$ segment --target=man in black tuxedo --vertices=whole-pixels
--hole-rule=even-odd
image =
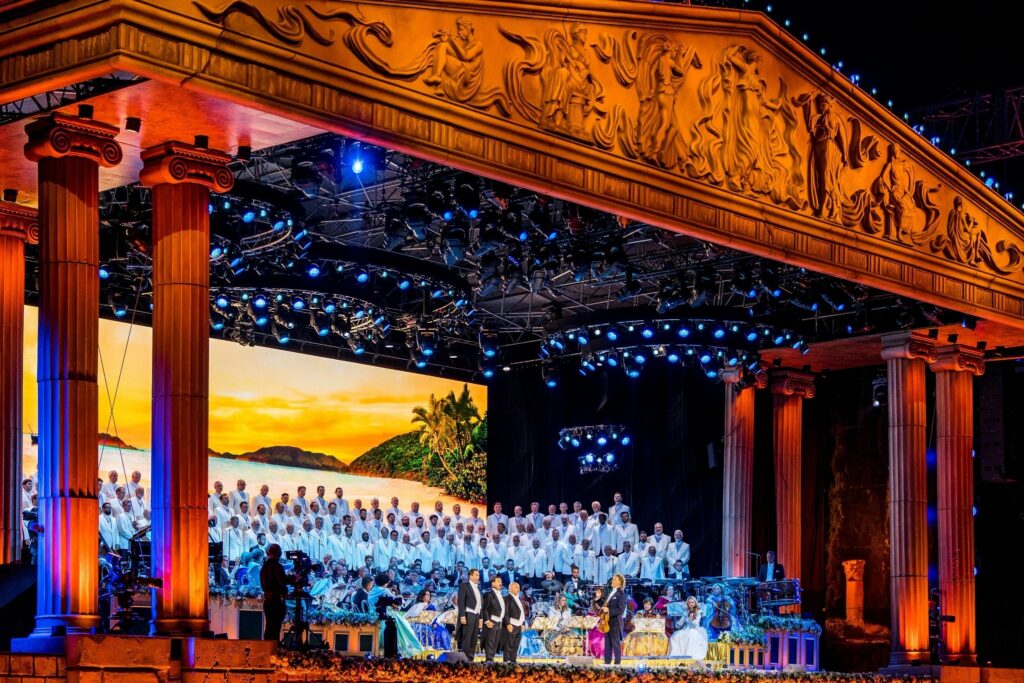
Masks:
[[[509,585],[509,592],[505,599],[505,614],[503,656],[503,662],[515,663],[521,639],[522,632],[526,619],[525,609],[519,596],[520,592],[520,584],[512,581]]]
[[[515,564],[513,559],[507,560],[505,569],[498,574],[498,577],[501,578],[503,586],[511,586],[512,583],[518,583],[522,578],[526,578],[520,573],[515,571]]]
[[[367,576],[362,579],[360,588],[355,593],[352,599],[352,607],[354,611],[364,613],[369,612],[369,609],[367,600],[370,589],[374,582],[373,578]]]
[[[627,601],[624,591],[625,578],[620,574],[615,574],[611,580],[611,589],[602,611],[609,613],[609,631],[605,634],[604,651],[604,662],[607,666],[612,663],[613,658],[616,665],[621,664],[622,648],[622,641],[625,625],[625,614]]]
[[[767,562],[760,567],[758,571],[758,580],[762,582],[777,581],[785,579],[785,573],[784,566],[776,562],[776,555],[774,551],[769,550],[766,554]]]
[[[575,598],[579,596],[583,583],[580,577],[580,568],[576,565],[572,565],[570,577],[567,580],[564,585],[564,589],[565,593]]]
[[[477,647],[477,636],[479,628],[479,619],[483,605],[483,600],[478,586],[480,575],[478,569],[470,569],[468,576],[468,580],[460,585],[457,596],[458,615],[459,619],[457,628],[456,639],[460,651],[464,653],[469,661],[473,660]]]
[[[482,616],[483,620],[482,640],[483,640],[486,662],[493,662],[502,640],[502,634],[506,615],[505,602],[502,592],[502,583],[500,578],[496,576],[491,580],[491,590],[484,595]]]

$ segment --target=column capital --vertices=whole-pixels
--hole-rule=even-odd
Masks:
[[[33,121],[25,127],[29,138],[24,149],[26,157],[34,162],[46,158],[59,158],[71,156],[88,158],[105,167],[112,167],[118,165],[123,157],[121,146],[114,138],[119,131],[117,127],[90,119],[54,112]]]
[[[815,396],[814,375],[810,373],[791,369],[781,369],[770,371],[770,391],[774,394],[778,394],[786,396],[798,396],[809,400]]]
[[[895,333],[882,335],[882,358],[886,360],[899,358],[910,359],[921,359],[931,364],[936,361],[936,352],[934,340],[926,336],[912,332],[899,332]]]
[[[757,389],[765,389],[768,385],[768,378],[767,374],[762,368],[752,372],[740,366],[731,366],[723,369],[719,375],[724,384],[729,385],[733,385],[737,390],[741,390],[750,387]]]
[[[215,193],[227,192],[233,187],[234,177],[226,165],[232,160],[229,155],[220,151],[201,148],[178,141],[169,141],[142,151],[143,168],[140,174],[140,181],[145,185],[174,184],[191,183],[205,186]]]
[[[934,372],[961,371],[966,371],[978,376],[984,374],[985,368],[984,352],[976,348],[959,345],[951,345],[936,349],[937,359],[931,364],[931,368]]]
[[[36,209],[20,205],[14,202],[0,201],[0,235],[11,234],[22,238],[30,244],[38,244],[39,231],[38,224],[38,213]]]

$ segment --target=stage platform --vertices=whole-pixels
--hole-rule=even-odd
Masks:
[[[623,657],[620,667],[637,670],[656,669],[690,669],[696,671],[717,671],[725,668],[725,663],[721,661],[703,660],[697,660],[681,657],[655,657],[649,658]],[[549,666],[558,665],[578,667],[586,667],[603,666],[603,658],[581,657],[518,657],[516,664],[531,666]],[[425,651],[412,659],[424,661],[438,660],[446,653],[442,651]],[[474,663],[483,663],[482,655],[474,659]],[[496,661],[503,663],[499,654]]]

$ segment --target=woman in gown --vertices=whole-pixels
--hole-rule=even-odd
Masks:
[[[532,627],[534,615],[547,615],[548,610],[545,603],[539,603],[534,601],[528,593],[521,600],[524,606],[526,621],[522,632],[518,654],[518,658],[531,657],[546,657],[547,653],[540,633]]]
[[[438,613],[435,606],[431,602],[431,593],[427,590],[423,590],[417,596],[416,601],[404,615],[417,639],[418,643],[425,649],[440,650],[446,651],[451,649],[451,637],[446,628],[437,622],[436,617]]]
[[[603,658],[604,654],[604,646],[605,634],[596,626],[588,632],[587,637],[589,644],[590,653],[596,658]],[[597,587],[591,605],[591,609],[588,613],[589,616],[599,616],[607,598],[602,587]]]
[[[630,657],[662,657],[668,652],[669,642],[664,630],[664,619],[654,611],[652,598],[645,598],[642,610],[637,611],[633,616],[633,630],[626,637],[623,643],[623,656]],[[646,620],[657,620],[656,630],[652,630],[653,623]]]
[[[582,655],[584,651],[583,643],[584,637],[580,631],[570,628],[569,624],[573,615],[568,606],[565,595],[559,595],[547,615],[557,619],[556,628],[547,632],[544,637],[544,645],[549,655],[561,657]]]
[[[701,625],[702,614],[700,606],[696,598],[692,596],[686,600],[686,612],[678,621],[677,628],[670,641],[669,655],[673,657],[685,657],[697,660],[705,659],[708,648],[708,633]]]

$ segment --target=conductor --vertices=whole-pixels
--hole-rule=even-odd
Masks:
[[[480,576],[479,570],[474,568],[469,570],[468,581],[460,585],[457,596],[459,624],[458,629],[459,637],[457,638],[459,650],[465,654],[468,660],[472,661],[477,647],[477,636],[479,628],[479,618],[483,604],[482,598],[478,584]]]

